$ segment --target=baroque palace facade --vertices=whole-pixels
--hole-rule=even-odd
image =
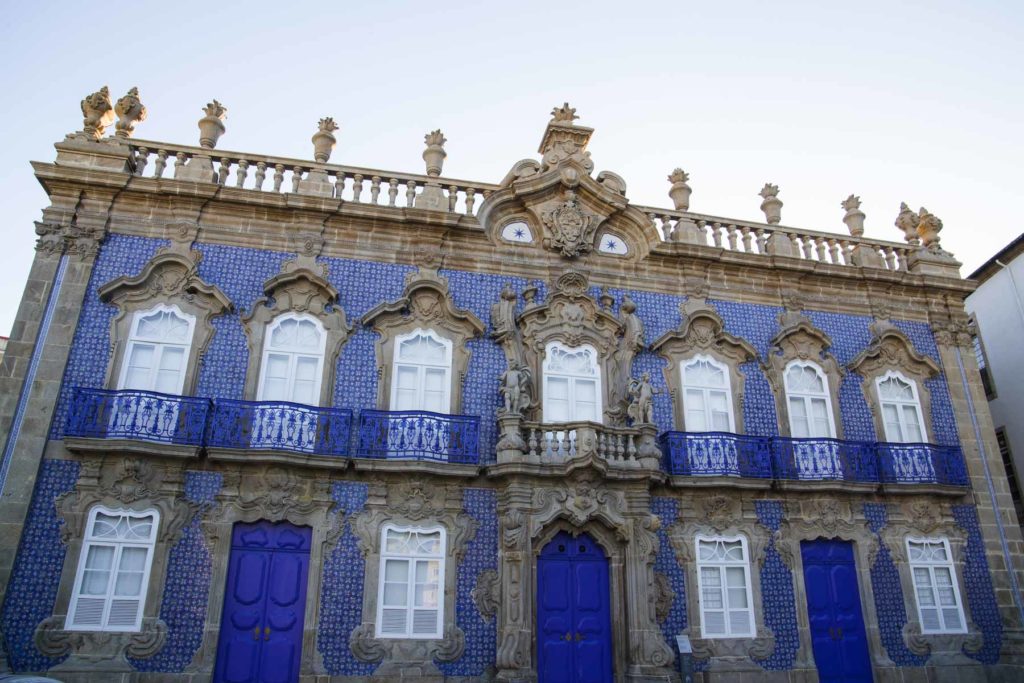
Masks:
[[[691,213],[687,174],[670,175],[672,209],[636,206],[620,175],[595,169],[586,147],[591,135],[567,105],[554,109],[536,159],[519,160],[496,185],[444,178],[445,140],[438,130],[426,136],[425,175],[330,165],[336,124],[324,118],[313,138],[315,162],[221,151],[226,109],[215,100],[204,109],[199,147],[142,141],[133,132],[146,113],[135,89],[114,103],[105,88],[82,101],[85,127],[56,145],[56,161],[32,165],[51,202],[36,225],[39,244],[0,377],[0,424],[4,430],[0,625],[8,667],[71,681],[251,681],[478,680],[579,682],[679,680],[680,664],[711,681],[846,681],[1021,680],[1021,543],[977,370],[962,302],[971,289],[940,242],[938,218],[903,206],[896,221],[904,242],[865,240],[858,198],[843,202],[848,235],[784,228],[777,186],[761,190],[764,224]]]

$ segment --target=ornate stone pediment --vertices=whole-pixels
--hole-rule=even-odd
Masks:
[[[847,366],[852,370],[866,376],[874,375],[889,369],[901,369],[914,376],[929,379],[940,373],[940,368],[932,359],[917,352],[909,338],[901,331],[886,320],[875,320],[871,326],[873,337],[870,345]]]
[[[630,526],[624,515],[627,509],[626,502],[621,492],[605,488],[596,477],[588,474],[578,478],[575,482],[562,486],[537,490],[534,495],[534,507],[537,511],[533,516],[532,536],[536,536],[556,519],[564,519],[577,528],[581,527],[592,519],[600,520],[603,524],[614,531],[619,540],[625,541],[630,538]]]

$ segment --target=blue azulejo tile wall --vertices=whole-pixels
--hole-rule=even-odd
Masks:
[[[659,518],[660,523],[657,532],[659,544],[654,567],[656,577],[660,574],[660,580],[666,582],[673,596],[667,615],[659,625],[666,641],[677,657],[676,666],[678,668],[678,653],[675,639],[676,635],[687,632],[687,602],[685,576],[682,564],[678,559],[669,539],[668,530],[679,521],[679,501],[673,498],[663,497],[652,497],[650,504],[650,511]]]
[[[331,522],[336,525],[341,514],[342,531],[339,539],[324,561],[321,586],[319,622],[317,632],[317,649],[321,654],[326,672],[333,676],[369,676],[377,668],[377,663],[366,663],[355,658],[349,647],[349,636],[362,620],[363,591],[365,574],[365,562],[352,526],[351,517],[364,509],[368,493],[367,484],[352,482],[334,482],[332,490],[332,498],[335,505]]]
[[[52,616],[66,554],[66,547],[61,540],[61,527],[63,523],[57,515],[55,503],[57,498],[73,489],[79,476],[79,464],[73,461],[55,460],[44,460],[41,464],[18,550],[6,589],[6,596],[0,616],[0,621],[10,664],[15,671],[43,671],[60,663],[65,657],[53,658],[45,656],[35,648],[34,633],[38,624]]]
[[[755,509],[759,523],[771,533],[760,575],[764,625],[773,633],[775,640],[775,649],[769,657],[756,661],[766,670],[788,670],[793,668],[799,646],[799,634],[797,629],[796,604],[792,571],[784,562],[776,546],[775,535],[781,527],[784,517],[784,509],[781,501],[769,500],[755,501]]]
[[[215,472],[187,471],[185,478],[185,499],[196,506],[196,510],[184,528],[180,538],[170,551],[159,616],[167,625],[167,635],[163,647],[152,657],[145,659],[129,659],[129,663],[138,671],[178,673],[185,670],[201,646],[208,609],[208,602],[212,576],[212,563],[209,549],[201,529],[201,521],[216,505],[215,500],[222,487],[223,475]]]
[[[964,552],[963,581],[967,593],[966,598],[970,621],[980,630],[983,640],[981,648],[976,651],[964,650],[965,655],[984,664],[993,664],[998,662],[1003,638],[1003,629],[991,575],[986,554],[976,507],[972,505],[955,505],[952,509],[955,522],[966,536],[967,542]]]
[[[448,676],[482,677],[495,662],[497,637],[497,616],[486,618],[477,609],[472,593],[481,574],[488,570],[497,571],[498,550],[497,493],[492,489],[470,489],[463,490],[463,509],[477,524],[476,536],[469,542],[457,571],[456,616],[455,621],[465,635],[465,648],[461,658],[452,662],[436,662],[440,671]]]
[[[864,503],[863,510],[865,518],[878,546],[878,551],[869,571],[876,611],[881,642],[890,658],[896,664],[903,667],[922,666],[927,662],[928,657],[915,654],[909,650],[903,636],[903,630],[908,620],[905,599],[900,580],[899,574],[890,550],[882,538],[881,533],[888,523],[888,511],[885,504]]]

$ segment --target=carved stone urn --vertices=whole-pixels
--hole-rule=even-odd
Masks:
[[[136,125],[146,119],[147,111],[140,98],[137,87],[133,87],[116,102],[115,111],[118,117],[115,134],[119,139],[126,139],[132,136]]]
[[[226,117],[227,108],[214,99],[210,104],[209,102],[203,110],[206,116],[199,120],[198,125],[200,132],[200,146],[207,149],[211,149],[215,148],[219,137],[226,131],[223,121]]]
[[[103,135],[106,128],[114,122],[115,116],[109,93],[108,87],[104,86],[100,90],[89,95],[82,99],[80,104],[83,116],[83,133],[94,140],[99,140]]]
[[[672,183],[668,194],[674,204],[675,209],[681,211],[688,211],[689,207],[689,202],[692,190],[687,183],[689,175],[680,168],[676,168],[667,178]]]
[[[758,194],[763,198],[760,208],[764,213],[768,224],[773,225],[779,224],[781,220],[781,210],[783,203],[777,196],[779,190],[778,186],[767,182]]]
[[[840,204],[846,211],[843,220],[852,236],[860,238],[864,232],[864,226],[865,216],[864,212],[859,209],[860,205],[860,198],[852,194]]]
[[[940,240],[939,233],[943,227],[942,221],[939,218],[922,207],[919,212],[918,217],[917,234],[925,247],[930,250],[935,251],[940,250],[939,244]]]
[[[918,245],[920,242],[918,234],[919,215],[912,211],[906,203],[902,202],[900,206],[900,211],[895,221],[895,225],[903,232],[905,241],[911,245]]]
[[[318,131],[313,135],[311,139],[314,146],[314,158],[317,163],[327,163],[337,143],[337,139],[333,134],[334,131],[338,130],[338,126],[335,122],[332,117],[321,118],[318,124]]]
[[[422,155],[426,165],[426,172],[428,176],[435,177],[440,176],[443,167],[443,163],[447,155],[443,146],[447,141],[439,129],[437,129],[425,135],[425,141],[427,146]]]

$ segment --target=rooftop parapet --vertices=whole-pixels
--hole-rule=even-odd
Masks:
[[[516,194],[533,192],[560,193],[556,200],[575,197],[583,178],[621,212],[624,207],[647,218],[658,240],[650,249],[696,251],[695,255],[731,252],[813,262],[834,266],[908,272],[959,278],[959,262],[939,246],[942,221],[922,207],[917,213],[903,203],[895,223],[907,244],[863,237],[865,214],[860,208],[860,198],[851,194],[841,205],[848,235],[783,226],[778,186],[767,182],[759,193],[765,223],[719,217],[690,210],[692,191],[689,174],[677,168],[668,177],[672,209],[631,204],[626,197],[626,180],[607,170],[590,179],[595,165],[586,148],[594,129],[576,125],[576,111],[567,104],[554,108],[539,148],[542,160],[527,159],[517,162],[498,184],[442,177],[446,139],[439,129],[425,135],[425,175],[327,163],[337,143],[338,126],[332,117],[322,118],[313,139],[313,161],[215,149],[224,133],[227,108],[215,99],[202,110],[199,147],[132,138],[137,125],[146,120],[147,112],[135,87],[112,105],[107,87],[82,99],[83,129],[57,144],[57,165],[129,173],[139,177],[213,184],[258,193],[313,195],[346,203],[441,212],[487,222],[487,211],[480,211],[492,194],[516,187]],[[119,118],[114,135],[103,137],[116,114]]]

